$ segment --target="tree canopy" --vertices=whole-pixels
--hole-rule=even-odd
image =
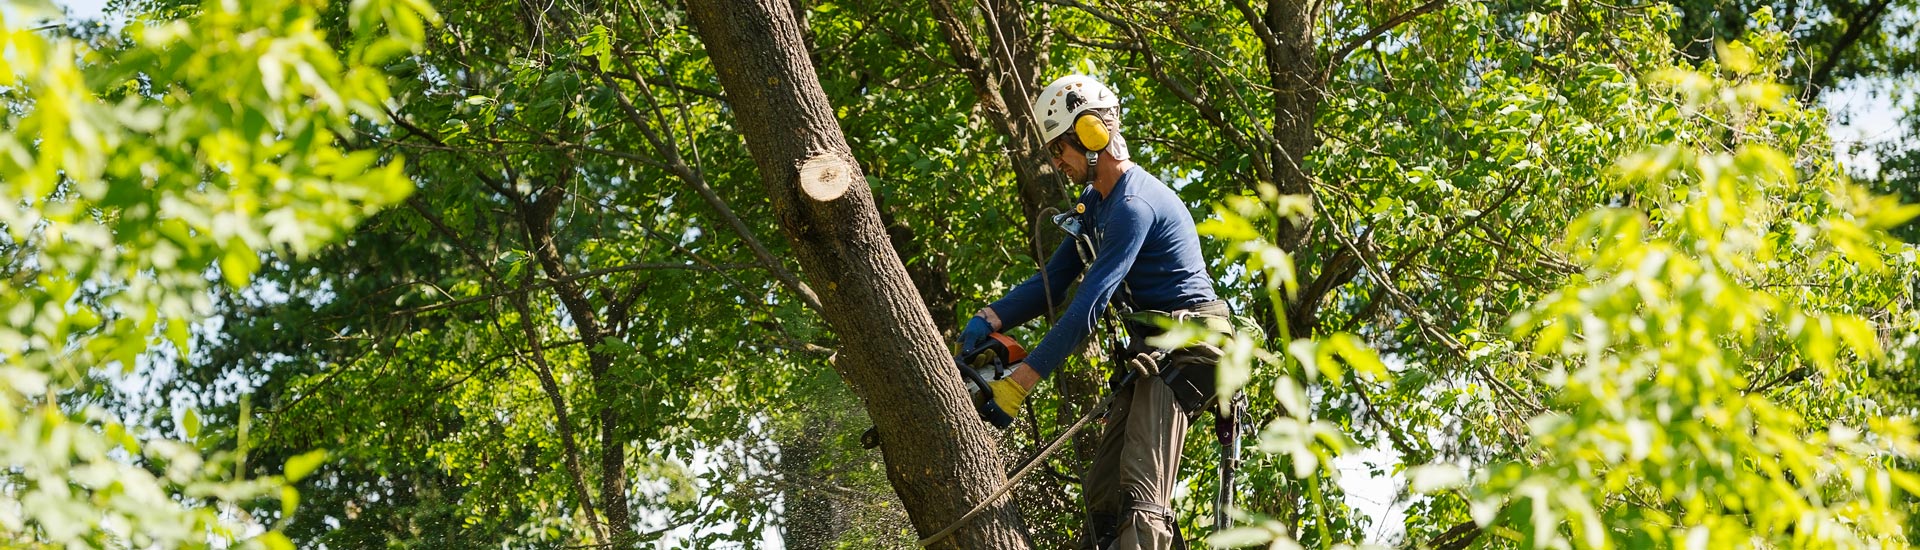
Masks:
[[[891,548],[912,546],[985,496],[1015,467],[1093,408],[1105,388],[1104,336],[1043,384],[1014,428],[998,433],[956,416],[959,383],[936,368],[969,314],[1032,273],[1060,236],[1050,220],[1078,192],[1048,166],[1026,102],[1051,78],[1077,72],[1100,78],[1121,95],[1123,131],[1138,163],[1175,187],[1197,218],[1216,287],[1239,314],[1223,384],[1247,392],[1252,418],[1230,531],[1211,532],[1219,446],[1190,436],[1176,512],[1186,537],[1215,545],[1308,548],[1906,547],[1920,482],[1916,385],[1916,141],[1884,144],[1871,175],[1839,163],[1821,93],[1851,83],[1911,95],[1918,3],[1908,0],[1789,2],[1227,2],[691,0],[684,2],[137,1],[115,4],[128,21],[113,27],[64,19],[45,3],[15,2],[0,11],[6,136],[0,139],[1,296],[0,535],[26,547],[579,548]],[[947,548],[1005,539],[1038,548],[1070,547],[1081,529],[1080,479],[1093,447],[1084,433],[1018,484],[1005,505]],[[851,161],[851,198],[790,195],[801,153]],[[792,35],[739,41],[753,16]],[[875,424],[883,450],[863,450],[860,433]],[[1044,321],[1011,333],[1037,344]]]

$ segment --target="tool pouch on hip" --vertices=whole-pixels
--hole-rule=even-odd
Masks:
[[[1145,342],[1164,332],[1154,317],[1170,318],[1200,323],[1208,329],[1222,333],[1231,333],[1234,329],[1225,316],[1229,313],[1223,304],[1216,302],[1203,307],[1214,310],[1203,314],[1173,313],[1154,311],[1141,312],[1141,317],[1128,324],[1129,331],[1134,337],[1126,351],[1131,354],[1159,354],[1157,376],[1163,380],[1172,391],[1177,403],[1190,418],[1210,409],[1217,398],[1218,365],[1224,351],[1212,344],[1198,343],[1170,351],[1160,352]]]
[[[1195,345],[1165,353],[1155,360],[1156,352],[1136,352],[1133,358],[1124,362],[1128,370],[1114,370],[1108,380],[1109,389],[1117,391],[1122,381],[1143,379],[1141,375],[1158,377],[1171,389],[1176,402],[1190,418],[1210,409],[1217,397],[1218,363],[1223,351],[1207,343]],[[1146,364],[1153,367],[1140,368]]]
[[[1206,344],[1198,344],[1173,351],[1168,356],[1169,364],[1162,369],[1160,376],[1172,391],[1177,403],[1188,416],[1192,417],[1210,409],[1217,397],[1218,362],[1222,353],[1219,348]]]

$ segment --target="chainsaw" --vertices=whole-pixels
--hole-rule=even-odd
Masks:
[[[995,332],[989,334],[987,342],[978,348],[954,357],[954,362],[977,413],[986,421],[998,428],[1005,428],[1013,423],[1013,418],[994,404],[990,383],[1010,376],[1015,365],[1026,358],[1026,350],[1009,336]],[[875,448],[880,444],[877,429],[871,427],[860,437],[863,447],[869,449]]]

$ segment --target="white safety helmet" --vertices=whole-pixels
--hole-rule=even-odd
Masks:
[[[1032,108],[1034,115],[1038,117],[1042,133],[1042,144],[1050,143],[1073,128],[1079,115],[1093,109],[1119,107],[1118,97],[1106,86],[1089,76],[1075,74],[1060,77],[1044,88],[1034,101]]]

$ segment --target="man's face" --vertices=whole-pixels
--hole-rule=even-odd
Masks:
[[[1051,162],[1056,170],[1066,175],[1074,182],[1084,181],[1086,166],[1086,155],[1078,148],[1063,138],[1052,141],[1048,146],[1048,150],[1051,155]]]

